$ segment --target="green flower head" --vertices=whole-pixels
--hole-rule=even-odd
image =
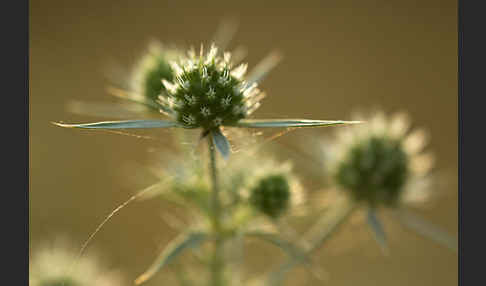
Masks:
[[[225,183],[230,187],[236,187],[243,200],[259,213],[273,219],[277,219],[286,216],[298,216],[303,215],[304,210],[303,206],[306,200],[306,193],[298,177],[293,171],[292,165],[290,161],[279,162],[267,153],[259,152],[259,160],[255,160],[253,156],[248,154],[240,154],[233,159],[231,163],[227,165],[227,171],[234,175]]]
[[[147,51],[137,62],[133,70],[130,83],[132,91],[145,97],[147,101],[156,102],[161,94],[166,92],[161,80],[166,80],[171,81],[173,78],[173,73],[169,62],[181,54],[177,51],[179,50],[166,48],[157,42],[154,41],[150,43]]]
[[[256,82],[250,83],[242,80],[247,68],[247,64],[242,64],[233,69],[229,53],[225,53],[223,58],[217,56],[217,48],[213,45],[206,56],[200,55],[196,56],[194,51],[189,52],[189,56],[171,64],[175,75],[173,81],[162,80],[168,95],[162,94],[159,99],[162,105],[162,110],[182,125],[188,128],[194,128],[201,127],[206,130],[214,129],[222,125],[232,125],[249,115],[259,107],[259,102],[265,95],[258,90]]]
[[[380,205],[389,206],[395,206],[403,199],[423,197],[427,194],[427,190],[423,188],[426,184],[428,174],[433,164],[431,153],[421,153],[426,143],[425,131],[419,129],[408,135],[409,123],[405,114],[397,114],[391,118],[387,118],[382,112],[368,118],[360,118],[368,123],[359,128],[344,129],[338,132],[335,143],[328,147],[327,154],[334,153],[329,156],[331,169],[330,171],[337,186],[345,190],[357,201],[365,202],[373,207]]]
[[[258,84],[279,61],[281,57],[279,53],[273,52],[263,60],[246,76],[247,64],[245,63],[235,66],[231,59],[231,54],[227,52],[220,56],[214,43],[205,55],[202,47],[198,56],[192,48],[185,57],[177,51],[164,50],[156,46],[141,61],[135,73],[132,84],[132,91],[126,91],[115,88],[109,89],[112,94],[146,106],[167,116],[170,119],[136,119],[76,124],[53,123],[61,127],[95,129],[137,129],[160,128],[201,128],[203,137],[210,134],[217,149],[226,160],[231,152],[229,142],[222,132],[221,126],[245,128],[288,128],[321,127],[359,123],[359,122],[336,120],[284,119],[247,119],[260,106],[260,102],[266,95],[258,89]]]
[[[288,209],[290,202],[290,197],[291,195],[289,183],[286,176],[282,174],[272,175],[262,178],[250,192],[250,203],[258,210],[272,218],[277,218]]]
[[[359,201],[366,201],[372,205],[383,203],[387,205],[395,204],[398,200],[409,173],[408,158],[401,145],[401,142],[393,139],[382,136],[373,136],[352,146],[346,159],[339,163],[336,175],[336,180],[339,185],[346,189],[350,190],[353,197]]]
[[[355,114],[353,119],[367,122],[361,126],[351,126],[337,130],[334,138],[320,142],[323,151],[325,167],[327,172],[334,184],[333,189],[345,192],[352,200],[344,200],[346,204],[342,209],[346,218],[358,205],[366,208],[366,220],[372,231],[375,239],[385,253],[389,252],[388,248],[385,228],[379,217],[378,209],[386,208],[400,224],[452,250],[457,251],[457,240],[446,232],[422,219],[405,208],[408,204],[418,206],[431,198],[437,183],[436,177],[432,172],[434,165],[434,158],[432,154],[425,150],[428,142],[428,133],[423,129],[411,129],[411,123],[407,114],[402,112],[387,116],[384,112],[376,111],[370,114]]]

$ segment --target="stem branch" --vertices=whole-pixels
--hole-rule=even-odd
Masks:
[[[306,256],[318,250],[337,230],[347,219],[353,212],[356,209],[357,205],[349,201],[345,201],[344,205],[337,205],[334,213],[329,216],[325,216],[315,224],[313,228],[305,235],[303,240],[300,244],[304,248]],[[276,271],[272,272],[266,284],[270,286],[280,285],[288,272],[298,265],[305,261],[301,259],[291,258],[280,266]]]

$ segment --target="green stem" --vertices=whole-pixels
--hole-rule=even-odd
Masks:
[[[216,155],[214,143],[211,136],[208,136],[208,144],[210,156],[210,167],[212,186],[211,206],[212,212],[212,216],[211,220],[214,239],[214,246],[211,264],[211,286],[223,286],[223,238],[221,234],[221,206],[219,194],[220,192],[218,177],[218,173],[216,161]]]

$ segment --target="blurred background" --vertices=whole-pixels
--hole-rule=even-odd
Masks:
[[[30,245],[33,250],[40,241],[48,240],[57,234],[66,234],[80,245],[109,212],[136,191],[154,182],[149,179],[145,180],[133,166],[143,166],[155,155],[148,150],[163,150],[168,133],[160,132],[160,140],[147,140],[101,132],[85,132],[55,127],[50,121],[84,122],[102,119],[71,114],[65,109],[68,100],[107,101],[112,97],[106,93],[105,69],[114,63],[130,68],[152,38],[168,43],[198,46],[213,36],[221,20],[226,17],[238,18],[239,28],[230,46],[244,45],[248,50],[247,60],[250,68],[272,50],[279,49],[284,55],[284,59],[261,84],[268,95],[255,117],[296,117],[320,119],[349,119],[350,112],[358,108],[381,108],[388,112],[403,110],[409,112],[415,125],[427,127],[432,137],[430,148],[437,157],[437,166],[451,175],[441,191],[442,195],[417,213],[457,236],[457,55],[456,0],[399,1],[159,1],[85,1],[31,0],[30,5],[30,207]],[[389,232],[391,256],[383,256],[366,227],[345,227],[316,257],[329,275],[326,285],[458,285],[457,255],[401,227],[392,221],[385,219],[385,226]],[[161,219],[161,202],[153,200],[131,204],[113,218],[97,236],[88,250],[101,249],[113,267],[121,269],[130,282],[143,272],[158,252],[178,232]],[[260,270],[268,266],[262,257],[273,256],[279,251],[264,249],[252,255],[253,267]],[[320,285],[324,282],[303,278],[308,272],[297,270],[289,281],[289,285]],[[164,282],[166,275],[159,275],[146,285],[156,285]],[[287,135],[295,138],[306,129]],[[316,131],[320,133],[332,132],[326,128]],[[270,263],[277,263],[279,258],[275,257]],[[355,232],[364,233],[356,238]]]

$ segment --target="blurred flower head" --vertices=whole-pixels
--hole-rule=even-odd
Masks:
[[[58,239],[49,244],[45,243],[32,253],[30,258],[29,275],[29,286],[118,286],[123,285],[119,272],[107,269],[100,261],[98,257],[90,256],[77,257],[78,252],[63,239]]]
[[[372,207],[381,206],[395,206],[402,201],[423,201],[428,195],[428,187],[430,183],[430,172],[433,166],[433,158],[430,153],[424,152],[427,142],[427,133],[421,129],[410,131],[410,122],[408,116],[403,113],[398,113],[388,118],[382,111],[375,114],[367,116],[356,115],[354,119],[366,121],[362,126],[352,126],[338,130],[334,140],[323,145],[328,171],[337,187],[348,192],[354,200],[366,203]]]
[[[267,217],[273,219],[286,215],[301,215],[302,206],[305,201],[305,192],[297,177],[294,173],[290,161],[280,162],[268,154],[259,152],[257,161],[250,151],[234,153],[232,160],[225,161],[220,167],[224,170],[224,175],[220,176],[221,200],[230,217],[235,209],[247,213],[242,209],[250,209],[253,214],[262,214]],[[183,203],[188,203],[198,206],[199,210],[205,212],[209,211],[211,186],[207,167],[208,161],[183,150],[178,154],[164,152],[163,159],[158,161],[170,162],[169,166],[161,166],[155,165],[150,169],[162,181],[154,185],[153,191],[147,197],[159,195],[168,200]],[[244,130],[239,130],[245,134]]]
[[[255,187],[251,189],[250,202],[254,207],[269,217],[276,218],[286,211],[288,207],[290,199],[290,187],[286,176],[282,174],[278,174],[265,177],[260,180]]]
[[[162,83],[162,80],[172,81],[173,77],[173,73],[169,62],[180,56],[181,52],[174,48],[168,48],[156,41],[150,42],[147,50],[140,58],[137,62],[132,71],[130,86],[132,91],[137,94],[142,95],[149,101],[156,103],[160,95],[166,91]]]
[[[249,154],[239,154],[228,166],[228,173],[232,174],[227,183],[228,185],[239,186],[239,195],[243,201],[247,202],[257,211],[272,219],[276,219],[284,215],[298,215],[302,209],[305,198],[304,190],[297,177],[293,172],[291,162],[279,162],[268,155],[259,154],[259,160],[255,160],[255,158]]]

